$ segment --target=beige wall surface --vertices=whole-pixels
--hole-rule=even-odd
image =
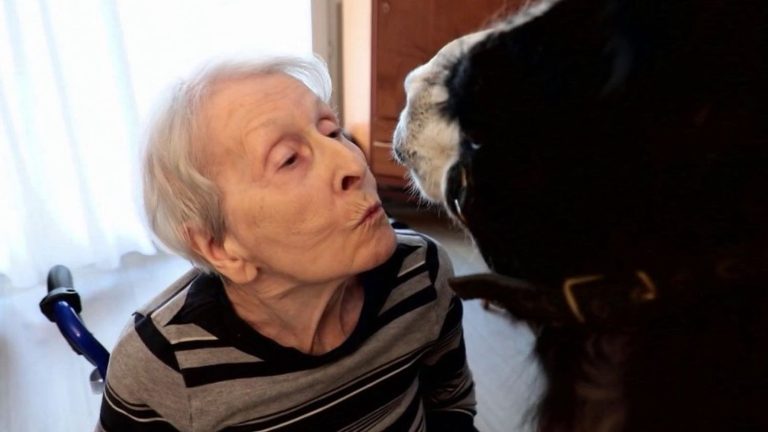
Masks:
[[[342,0],[342,75],[343,95],[341,115],[346,128],[358,140],[368,155],[370,152],[371,79],[371,42],[372,4],[370,0]]]

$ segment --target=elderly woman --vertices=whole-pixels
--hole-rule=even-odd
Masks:
[[[145,205],[153,232],[169,249],[193,261],[197,267],[136,313],[115,346],[109,365],[99,425],[101,430],[273,431],[474,430],[475,405],[472,379],[467,366],[461,326],[462,307],[445,282],[453,274],[447,255],[434,241],[413,231],[394,231],[381,207],[374,180],[361,150],[345,137],[334,112],[328,105],[330,79],[323,63],[313,59],[274,59],[253,63],[220,63],[205,69],[175,89],[151,129],[145,161]]]

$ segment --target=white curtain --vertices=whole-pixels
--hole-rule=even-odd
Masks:
[[[0,275],[0,290],[16,291],[40,282],[51,265],[62,263],[74,268],[95,264],[110,267],[118,265],[123,254],[133,251],[152,255],[156,250],[142,222],[139,178],[140,128],[155,96],[180,74],[213,55],[278,53],[289,54],[310,54],[312,43],[310,1],[219,0],[0,0]]]

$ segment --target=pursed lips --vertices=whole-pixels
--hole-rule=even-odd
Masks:
[[[379,212],[382,208],[381,204],[380,202],[376,202],[368,208],[358,222],[357,226],[361,225],[367,221],[373,216]]]

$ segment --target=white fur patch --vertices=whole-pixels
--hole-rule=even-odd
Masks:
[[[445,119],[439,112],[440,106],[448,99],[448,91],[444,84],[450,69],[456,61],[478,42],[495,33],[506,31],[521,25],[541,15],[551,8],[558,0],[547,0],[528,5],[516,15],[493,28],[466,35],[447,44],[427,63],[413,70],[406,78],[404,83],[407,96],[406,106],[400,115],[393,139],[393,145],[396,159],[409,168],[413,182],[427,200],[438,203],[444,203],[445,189],[445,176],[448,170],[458,159],[460,133],[458,125]]]
[[[407,96],[406,108],[400,114],[399,121],[394,133],[393,146],[397,151],[395,157],[410,169],[412,179],[425,198],[434,202],[443,202],[442,185],[446,170],[455,162],[458,156],[458,147],[460,135],[458,125],[447,121],[438,111],[440,105],[448,99],[448,90],[443,84],[453,63],[456,59],[493,30],[486,30],[462,37],[451,42],[441,49],[428,63],[413,70],[405,79],[405,88]]]

